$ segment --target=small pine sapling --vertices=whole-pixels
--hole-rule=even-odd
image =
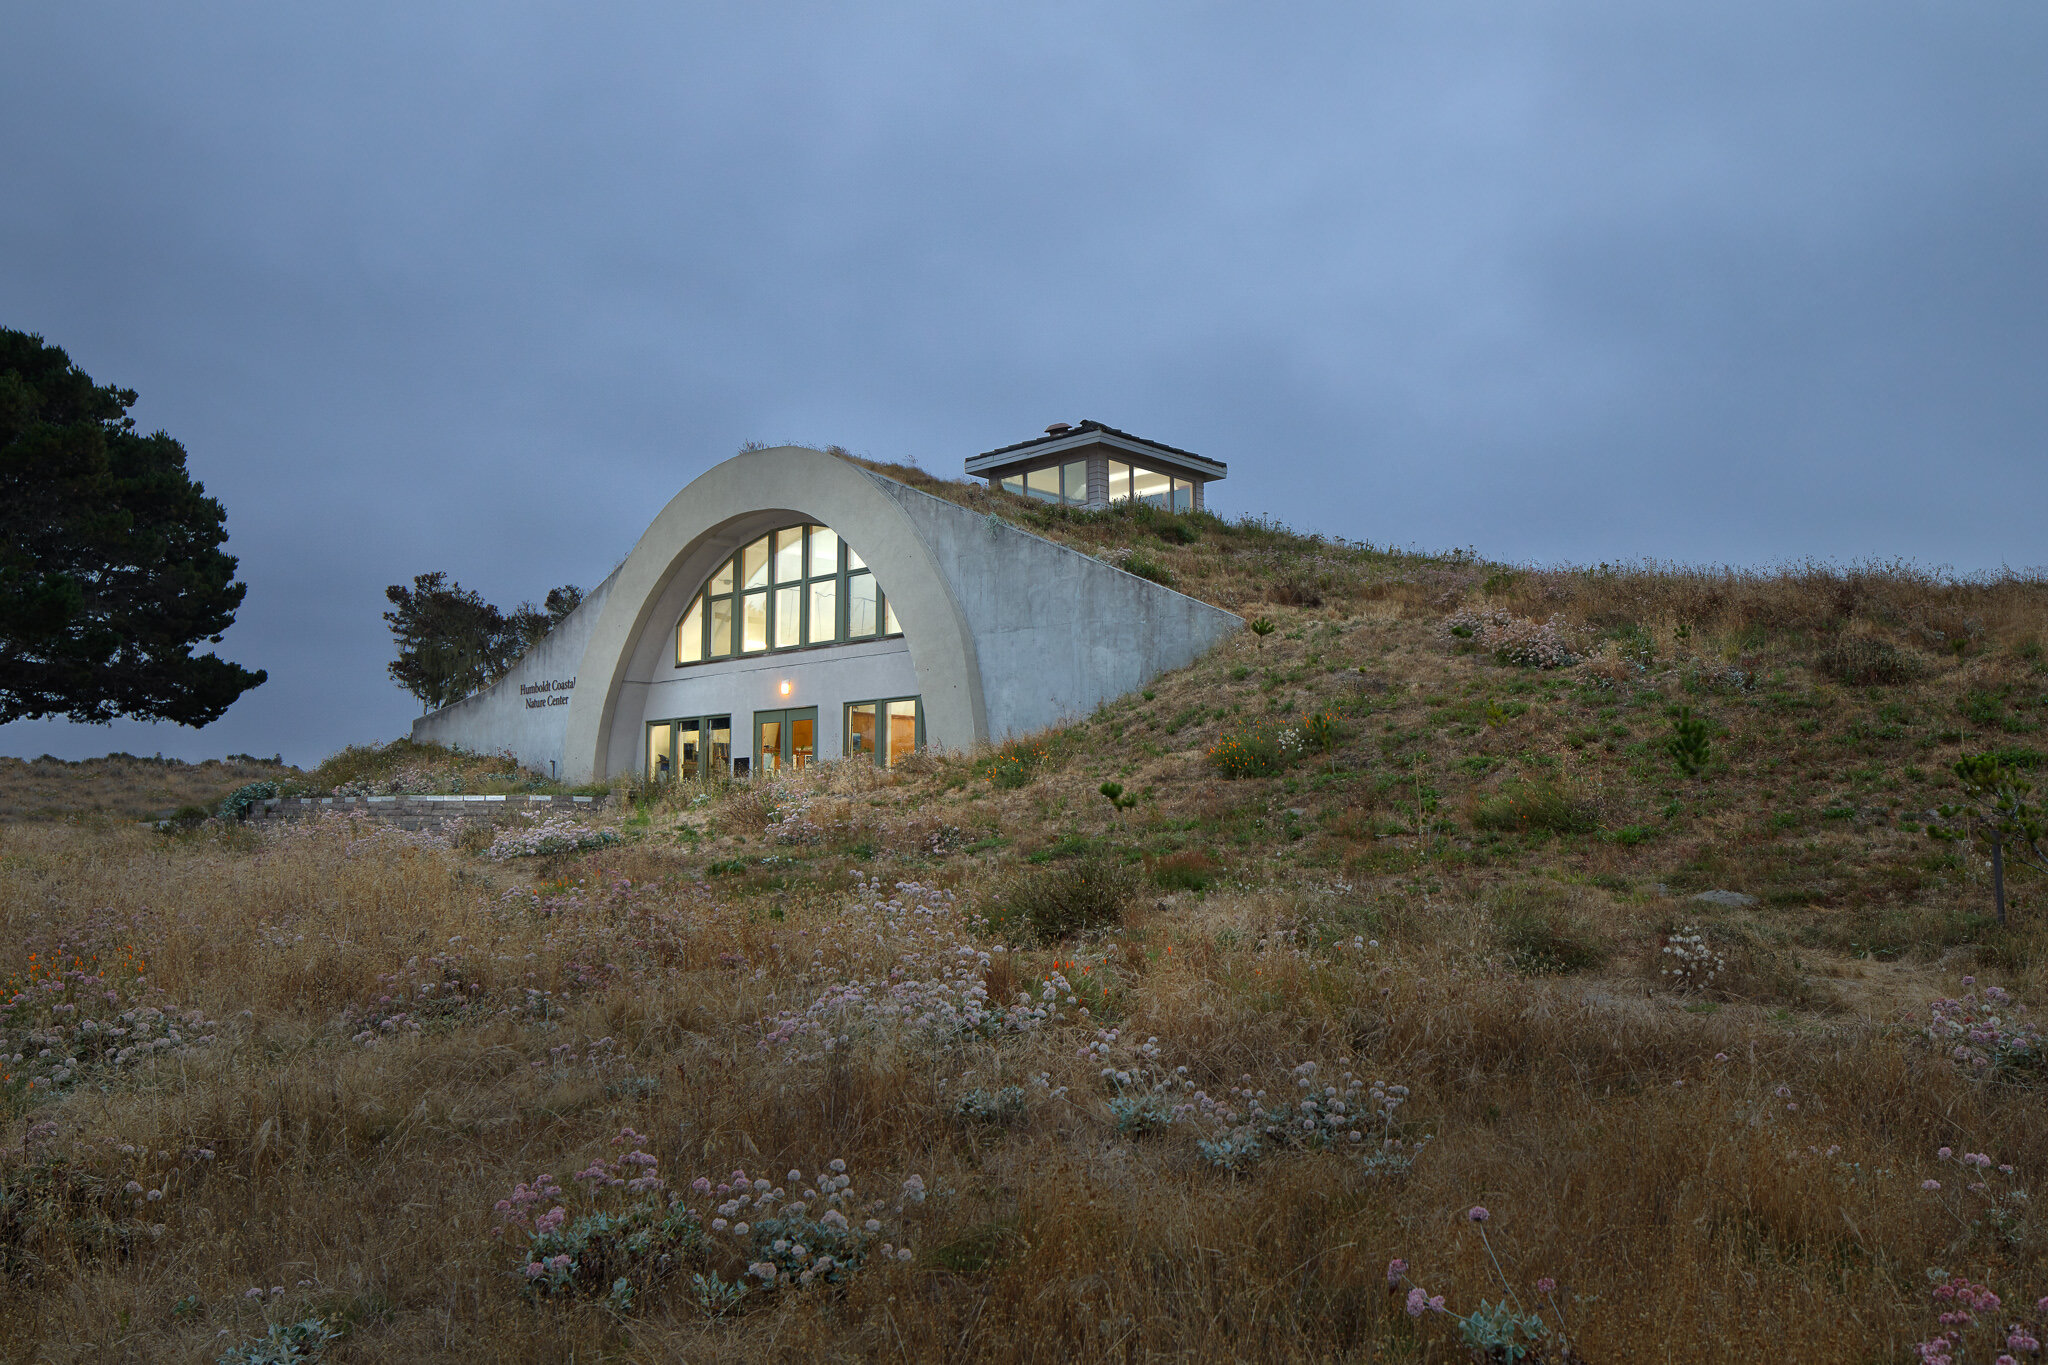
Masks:
[[[1927,834],[1939,840],[1989,846],[1994,903],[1998,923],[2008,923],[2004,881],[2004,859],[2007,852],[2032,869],[2048,875],[2048,851],[2043,848],[2044,833],[2048,833],[2048,812],[2030,798],[2034,785],[2009,764],[1989,753],[1962,757],[1952,768],[1962,788],[1962,801],[1939,806],[1927,824]]]
[[[1113,781],[1107,781],[1100,785],[1099,791],[1110,803],[1113,813],[1120,814],[1135,807],[1139,798],[1135,792],[1127,794],[1121,784]]]
[[[1666,740],[1665,749],[1676,765],[1688,776],[1697,776],[1711,760],[1711,725],[1707,720],[1695,716],[1690,707],[1680,707],[1671,718],[1672,733]]]

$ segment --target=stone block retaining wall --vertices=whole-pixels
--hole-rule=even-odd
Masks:
[[[253,824],[314,818],[331,813],[365,818],[411,830],[434,829],[454,821],[486,821],[496,824],[511,824],[525,817],[541,818],[560,811],[591,811],[604,805],[603,797],[526,795],[419,795],[348,798],[271,798],[251,805],[246,819]]]

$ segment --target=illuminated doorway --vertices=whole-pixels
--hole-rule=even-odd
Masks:
[[[755,712],[755,773],[761,775],[771,775],[786,769],[803,769],[815,759],[817,708],[811,707]]]

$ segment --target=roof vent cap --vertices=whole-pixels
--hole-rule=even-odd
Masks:
[[[1050,436],[1058,436],[1066,434],[1073,429],[1070,423],[1063,422],[1056,422],[1045,427],[1046,434]]]

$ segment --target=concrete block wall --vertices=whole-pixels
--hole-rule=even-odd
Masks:
[[[562,810],[589,811],[602,807],[605,798],[588,796],[500,795],[418,795],[347,798],[271,798],[252,805],[246,818],[250,823],[265,824],[315,818],[327,814],[342,814],[390,824],[409,830],[431,830],[455,821],[483,821],[507,825],[526,817],[540,818]]]

